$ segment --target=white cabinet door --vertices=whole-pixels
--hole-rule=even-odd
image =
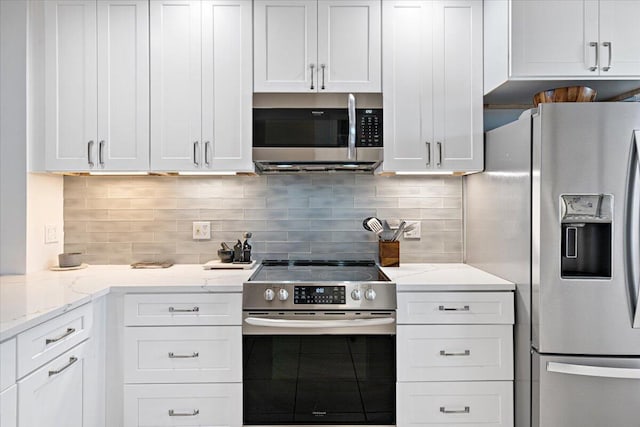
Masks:
[[[640,38],[637,31],[638,21],[640,14],[640,1],[618,0],[600,0],[600,28],[601,76],[621,76],[640,77]]]
[[[47,170],[58,170],[84,171],[94,169],[97,165],[97,87],[96,0],[53,0],[44,2],[45,12],[45,87],[45,166]]]
[[[0,426],[5,427],[17,427],[17,386],[15,385],[0,393]]]
[[[511,0],[512,18],[511,28],[512,32],[511,54],[512,58],[512,77],[577,76],[597,76],[599,72],[596,55],[598,40],[598,0]],[[626,29],[627,33],[633,32],[634,25]]]
[[[252,35],[252,0],[209,0],[202,3],[202,153],[203,162],[201,166],[206,170],[225,171],[252,171],[252,74],[253,70]]]
[[[197,170],[202,162],[201,150],[201,2],[182,0],[155,0],[150,2],[151,94],[151,170]]]
[[[483,144],[484,140],[483,127],[483,51],[482,36],[483,32],[482,3],[475,0],[445,0],[434,2],[434,55],[433,59],[434,99],[434,159],[433,164],[436,170],[469,172],[483,170]]]
[[[318,0],[318,91],[323,92],[381,92],[381,9],[379,0]]]
[[[431,168],[433,163],[433,95],[432,54],[432,1],[384,1],[383,6],[383,78],[384,94],[383,98],[384,118],[384,160],[383,167],[385,171],[423,171]]]
[[[254,0],[254,92],[317,92],[317,87],[319,67],[317,61],[317,0]]]
[[[83,421],[85,368],[85,342],[65,353],[18,382],[18,413],[21,427],[83,427]]]
[[[149,166],[149,63],[148,0],[99,0],[97,6],[98,80],[98,139],[97,168],[109,170],[147,170]]]

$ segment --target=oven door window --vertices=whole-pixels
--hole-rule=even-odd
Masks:
[[[243,385],[244,399],[244,425],[273,424],[395,424],[395,336],[383,335],[281,336],[277,335],[245,336],[243,338],[244,373]]]
[[[254,109],[253,147],[307,148],[333,148],[346,147],[348,139],[348,118],[346,109],[325,109],[321,110],[297,109]]]

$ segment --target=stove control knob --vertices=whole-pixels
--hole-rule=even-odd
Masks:
[[[281,301],[285,301],[288,299],[289,295],[288,291],[286,289],[282,288],[278,291],[278,299]]]
[[[351,295],[352,299],[357,301],[360,300],[361,300],[362,296],[361,290],[359,289],[354,289],[351,293]]]
[[[376,293],[374,289],[367,289],[365,293],[365,297],[366,299],[371,301],[375,300],[376,296]]]
[[[264,295],[264,299],[267,301],[273,301],[275,297],[275,292],[271,289],[269,288],[265,290]]]

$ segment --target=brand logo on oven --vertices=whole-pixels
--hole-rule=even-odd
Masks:
[[[327,413],[326,411],[313,411],[312,414],[313,415],[317,417],[322,417],[328,414]]]

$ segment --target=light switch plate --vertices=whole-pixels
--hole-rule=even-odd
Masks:
[[[211,227],[209,221],[195,221],[193,223],[192,236],[194,240],[204,240],[211,239]]]
[[[406,221],[405,229],[406,228],[410,228],[412,225],[413,227],[412,229],[408,231],[404,231],[403,235],[404,239],[420,239],[421,237],[421,222],[419,221]]]
[[[49,224],[45,225],[45,232],[44,243],[47,244],[52,243],[56,243],[59,241],[58,234],[58,230],[56,225],[54,224]]]

